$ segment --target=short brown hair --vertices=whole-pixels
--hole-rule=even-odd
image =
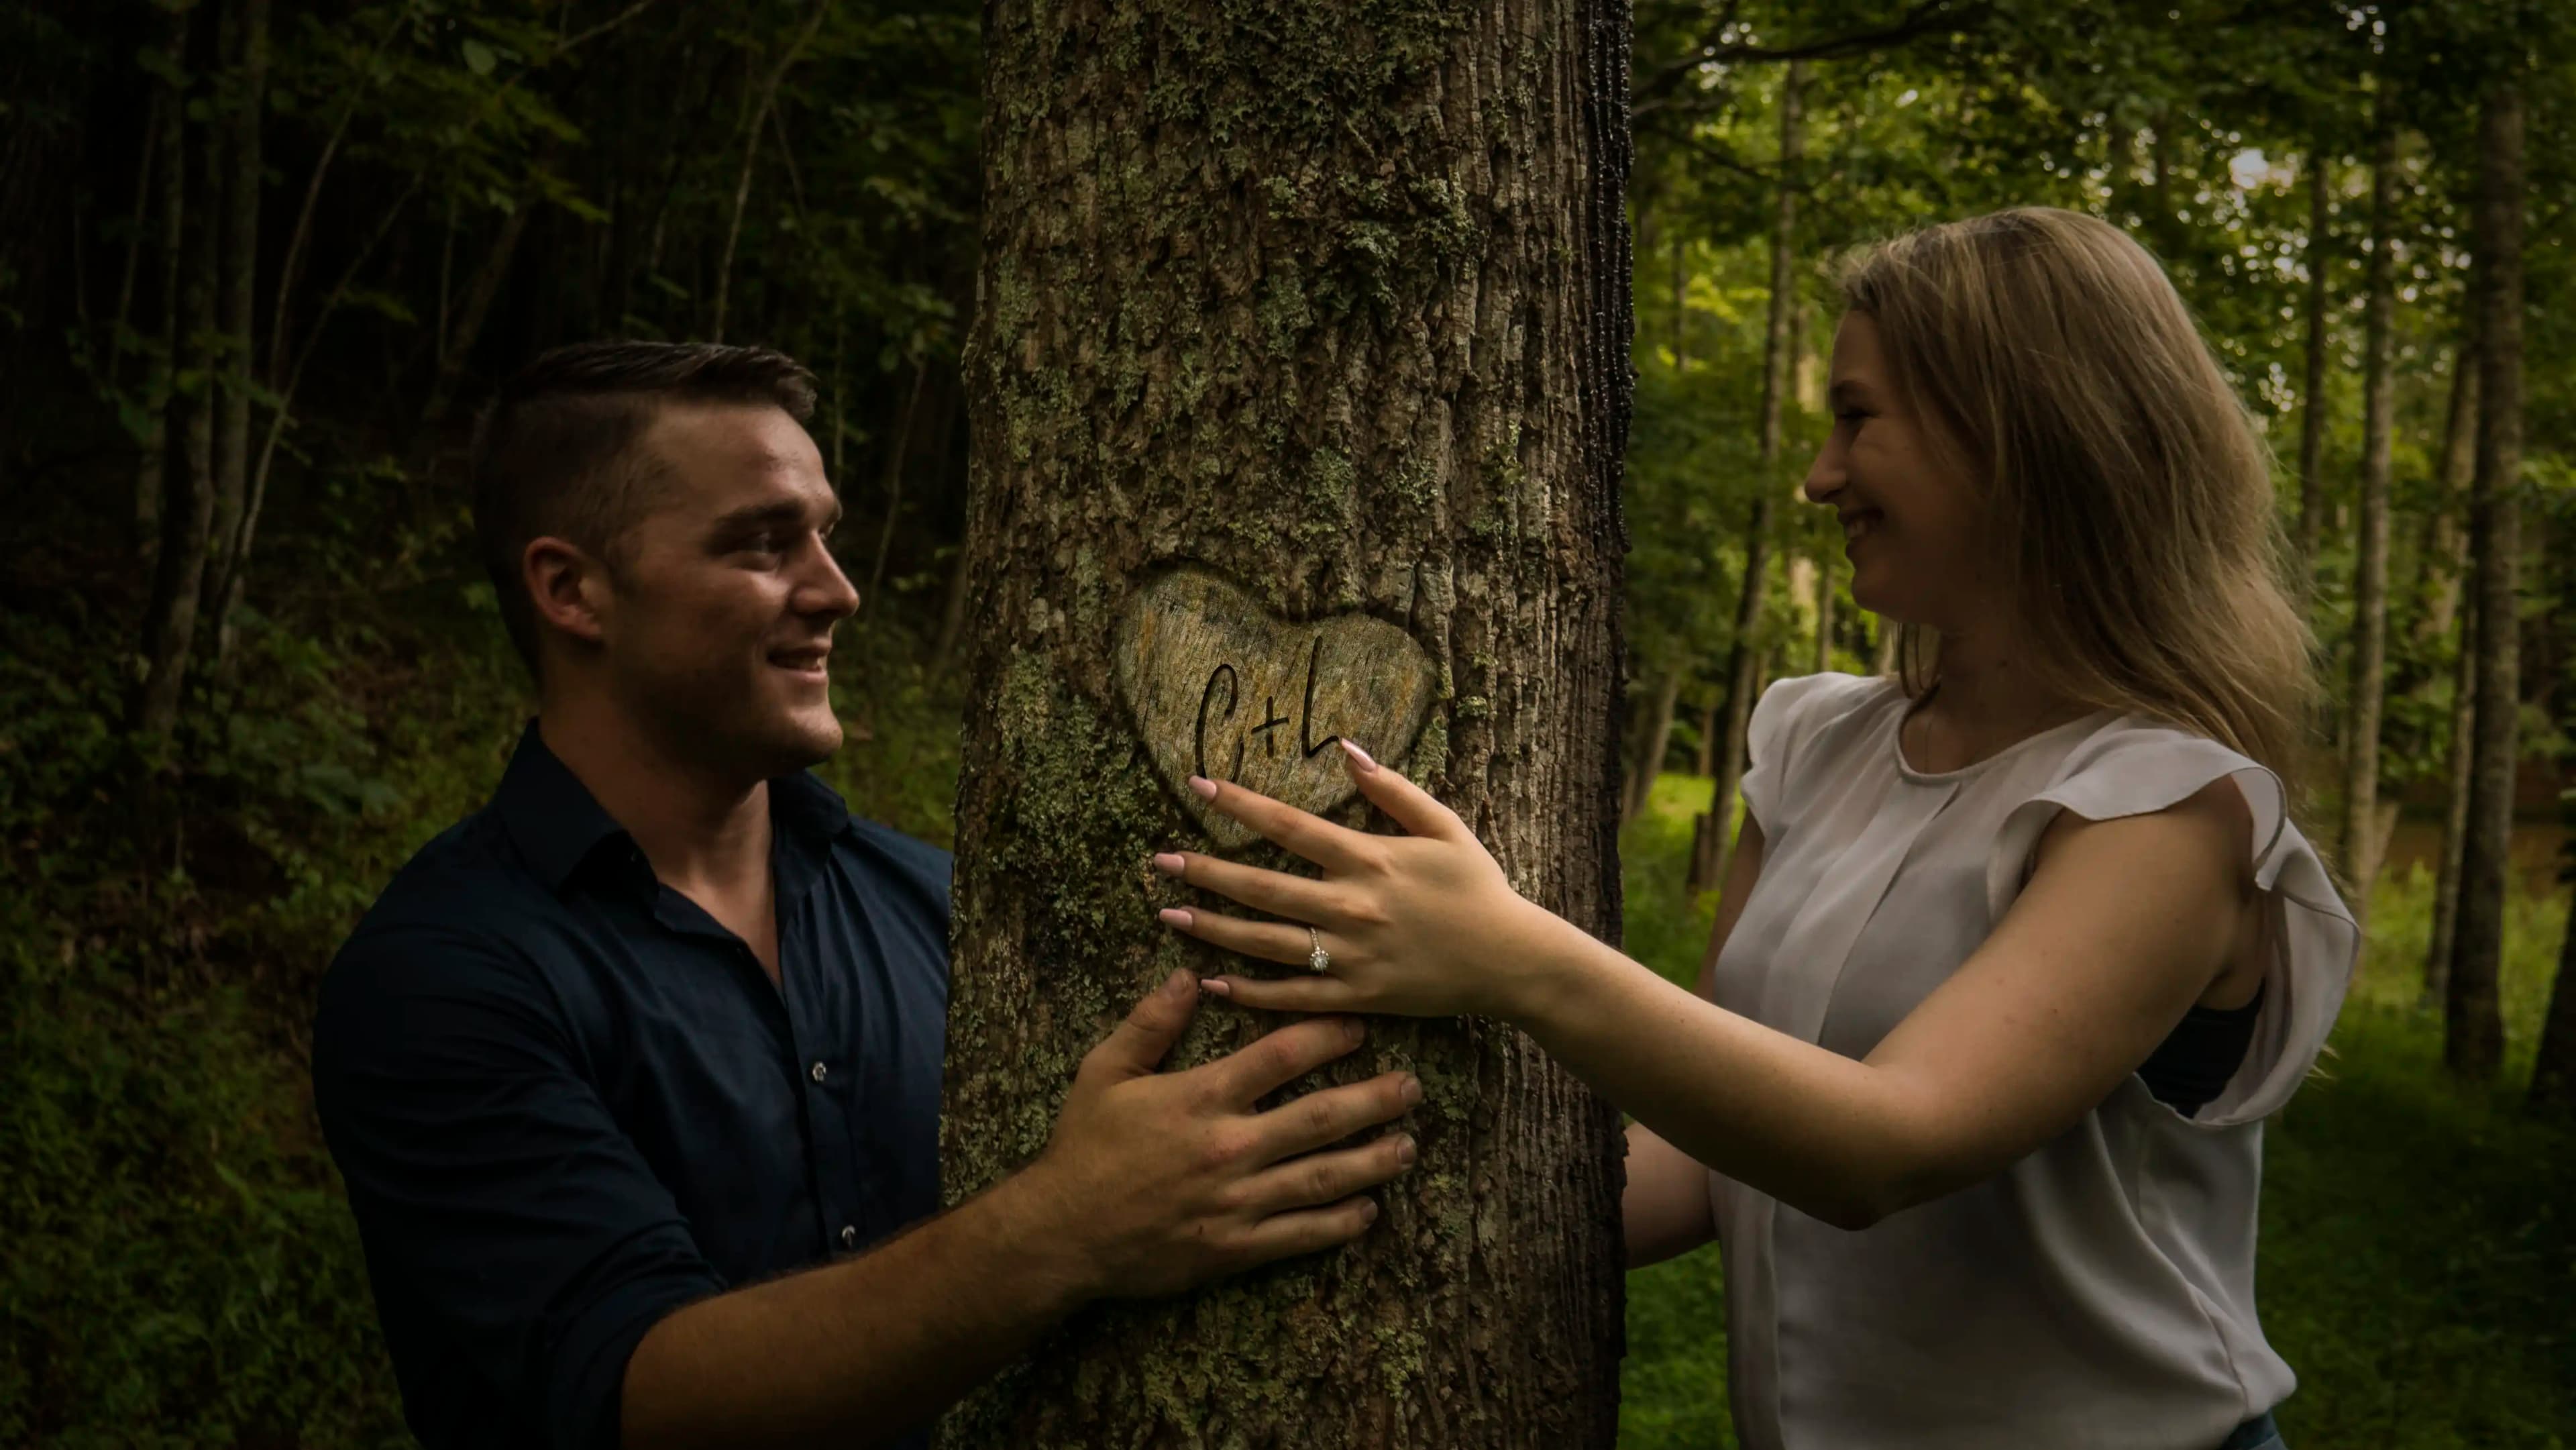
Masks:
[[[507,381],[479,421],[469,461],[476,542],[510,637],[533,673],[538,669],[534,606],[525,586],[521,562],[529,542],[546,535],[564,538],[615,567],[615,546],[642,512],[658,469],[634,449],[659,404],[669,400],[777,406],[801,423],[811,416],[816,399],[813,375],[793,358],[769,348],[609,339],[566,346],[540,355]]]

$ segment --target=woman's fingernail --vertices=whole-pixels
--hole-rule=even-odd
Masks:
[[[1221,998],[1230,998],[1232,993],[1232,984],[1224,978],[1208,978],[1201,981],[1200,986],[1205,993]]]
[[[1165,995],[1177,998],[1186,994],[1189,989],[1190,973],[1185,969],[1177,969],[1167,978],[1161,989]]]
[[[1166,908],[1159,912],[1159,919],[1167,925],[1186,930],[1193,926],[1194,918],[1188,909]]]
[[[1379,1207],[1373,1202],[1363,1202],[1360,1211],[1361,1221],[1365,1224],[1374,1222],[1379,1214]]]
[[[1408,1108],[1419,1104],[1423,1095],[1422,1085],[1418,1077],[1409,1075],[1400,1086],[1399,1093],[1400,1100]]]
[[[1213,801],[1219,790],[1214,782],[1203,777],[1192,775],[1188,781],[1189,788],[1204,800]]]
[[[1418,1159],[1418,1147],[1410,1135],[1399,1139],[1395,1152],[1399,1165],[1410,1168]]]
[[[1348,765],[1357,774],[1373,773],[1377,768],[1377,764],[1365,750],[1347,738],[1341,738],[1340,743],[1345,753]]]
[[[1152,858],[1152,865],[1163,874],[1177,877],[1183,874],[1186,863],[1182,856],[1175,853],[1159,853]]]

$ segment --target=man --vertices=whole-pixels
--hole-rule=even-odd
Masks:
[[[1376,1216],[1363,1192],[1410,1166],[1408,1138],[1330,1146],[1404,1112],[1420,1087],[1393,1073],[1259,1114],[1253,1102],[1358,1044],[1355,1021],[1313,1018],[1190,1072],[1156,1072],[1197,999],[1189,974],[1177,972],[1082,1062],[1046,1149],[1028,1169],[945,1214],[934,1214],[947,963],[947,855],[851,816],[806,769],[841,742],[825,671],[834,627],[857,602],[825,544],[840,510],[810,436],[811,378],[787,357],[757,349],[604,342],[551,353],[506,385],[474,450],[476,534],[511,634],[536,675],[540,705],[489,805],[422,849],[379,899],[326,976],[315,1025],[315,1100],[349,1192],[411,1426],[430,1447],[920,1442],[925,1419],[1080,1305],[1107,1296],[1168,1293],[1251,1264],[1348,1242]]]

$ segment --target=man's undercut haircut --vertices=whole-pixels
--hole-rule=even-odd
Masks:
[[[812,415],[816,399],[813,374],[782,352],[760,347],[612,340],[570,345],[541,355],[509,379],[480,419],[469,459],[476,541],[510,636],[533,674],[539,670],[535,608],[525,585],[522,563],[528,544],[540,537],[563,538],[616,570],[621,539],[644,512],[661,467],[637,445],[659,406],[670,401],[778,407],[802,424]]]

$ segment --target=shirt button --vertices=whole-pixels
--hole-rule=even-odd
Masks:
[[[811,1065],[809,1074],[812,1081],[818,1084],[824,1083],[828,1076],[828,1070],[826,1064],[822,1061],[818,1060]]]
[[[858,1233],[854,1226],[845,1225],[841,1229],[839,1235],[840,1243],[845,1250],[855,1250],[858,1244]]]

